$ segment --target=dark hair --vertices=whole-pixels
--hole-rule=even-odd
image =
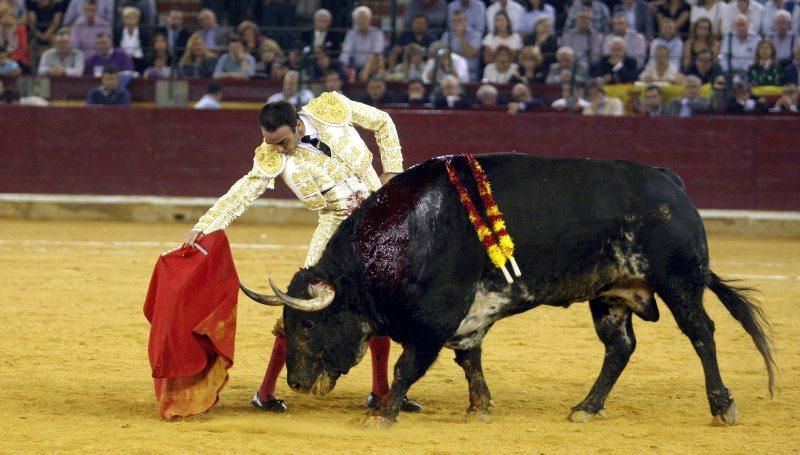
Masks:
[[[223,91],[223,88],[221,84],[217,83],[210,83],[206,88],[206,93],[214,95]]]
[[[651,84],[647,85],[644,91],[644,92],[648,92],[652,90],[656,90],[660,95],[662,93],[661,89],[658,85],[654,84]]]
[[[408,81],[407,85],[418,84],[425,85],[423,81],[421,79],[417,78],[413,78]]]
[[[241,38],[237,35],[233,35],[227,40],[227,44],[229,45],[232,43],[237,43],[243,44],[243,42]]]
[[[118,72],[118,68],[114,65],[109,64],[111,65],[105,65],[103,68],[103,72],[101,73],[105,74],[116,75]]]
[[[428,21],[428,20],[427,16],[423,13],[420,12],[413,15],[411,19],[413,23],[413,20],[418,18],[422,18],[426,20],[427,23]]]
[[[258,116],[259,125],[267,131],[271,133],[280,127],[286,125],[294,132],[296,127],[296,123],[299,118],[295,108],[291,103],[284,100],[265,104],[261,109]]]
[[[343,79],[338,71],[334,69],[329,69],[329,70],[325,72],[324,77],[326,77],[330,75],[335,75],[341,80]]]

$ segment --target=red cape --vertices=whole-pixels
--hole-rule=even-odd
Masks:
[[[234,266],[229,244],[223,230],[203,237],[198,243],[207,251],[208,255],[194,248],[182,248],[159,257],[152,276],[143,311],[151,326],[148,352],[160,415],[166,419],[195,415],[205,412],[215,405],[228,378],[227,371],[233,364],[239,279]]]

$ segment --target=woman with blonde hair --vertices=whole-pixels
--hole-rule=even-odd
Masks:
[[[387,74],[386,79],[391,80],[409,81],[422,78],[422,74],[425,63],[425,48],[416,43],[411,43],[404,46],[403,51],[402,61],[396,65],[391,73]]]
[[[538,46],[525,46],[520,52],[518,59],[518,67],[509,81],[511,83],[522,83],[526,84],[539,83],[544,83],[546,78],[546,73],[547,67],[543,65],[543,58],[540,50]]]
[[[180,76],[186,78],[210,78],[212,77],[216,62],[215,54],[208,49],[202,35],[199,33],[192,34],[187,42],[186,48],[180,61],[179,70]]]
[[[16,61],[23,69],[28,70],[30,63],[30,56],[28,50],[28,37],[26,28],[24,24],[18,23],[14,17],[14,12],[10,5],[0,3],[0,48],[4,48],[10,58]]]
[[[655,56],[652,58],[653,62],[645,68],[645,70],[640,74],[639,79],[644,82],[653,83],[681,84],[683,80],[683,76],[679,71],[669,60],[668,47],[662,44],[655,47]]]
[[[283,60],[285,57],[284,52],[279,44],[274,40],[270,38],[263,38],[258,47],[257,64],[256,62],[255,70],[256,76],[260,78],[270,78],[273,63],[278,60]]]
[[[264,39],[261,35],[260,29],[253,21],[246,20],[241,22],[237,28],[237,33],[241,38],[246,52],[249,53],[258,60],[260,55],[260,46]]]

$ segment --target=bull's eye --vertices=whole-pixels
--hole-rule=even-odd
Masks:
[[[307,329],[312,329],[315,324],[316,323],[312,320],[306,320],[303,322],[303,326]]]

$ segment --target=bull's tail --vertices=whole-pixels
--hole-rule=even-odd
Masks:
[[[709,289],[715,294],[735,319],[739,321],[745,330],[752,338],[756,347],[763,357],[769,378],[769,391],[772,396],[774,392],[776,364],[771,351],[771,343],[772,329],[763,310],[759,306],[757,300],[750,295],[755,290],[747,287],[737,287],[729,285],[730,280],[724,280],[712,272],[708,284]]]

